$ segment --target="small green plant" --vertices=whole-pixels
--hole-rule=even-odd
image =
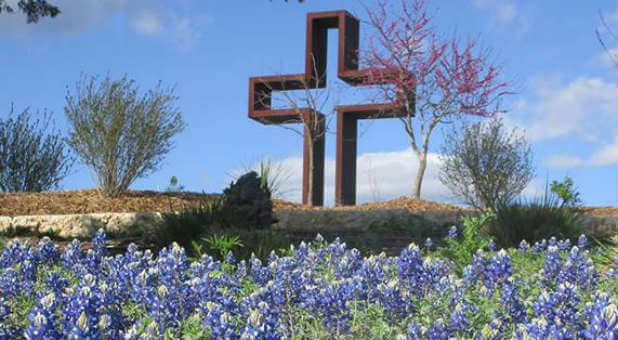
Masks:
[[[176,193],[184,191],[185,186],[179,185],[178,179],[176,176],[172,176],[170,179],[169,185],[166,189],[166,192],[169,192]]]
[[[464,267],[470,263],[477,250],[485,248],[489,244],[490,240],[482,231],[483,227],[496,219],[496,215],[492,212],[485,212],[479,216],[468,216],[463,218],[461,236],[461,240],[453,239],[446,239],[447,245],[438,249],[438,253],[443,256],[447,257],[455,263],[457,273],[461,274]]]
[[[230,236],[223,234],[219,235],[215,234],[203,239],[209,246],[212,251],[218,252],[221,258],[225,258],[234,248],[240,248],[245,247],[241,240],[239,236],[235,235],[234,236]]]
[[[555,180],[551,182],[550,188],[551,192],[558,196],[561,201],[560,206],[563,207],[576,207],[580,206],[582,202],[580,198],[580,193],[574,188],[572,179],[570,177],[566,176],[562,183]]]
[[[220,226],[220,215],[223,202],[223,198],[218,198],[210,201],[201,200],[196,207],[186,207],[185,205],[181,211],[175,211],[170,201],[170,212],[163,214],[163,224],[153,232],[150,237],[152,242],[158,247],[164,247],[173,242],[176,242],[187,249],[191,249],[192,242],[206,234],[211,230]]]

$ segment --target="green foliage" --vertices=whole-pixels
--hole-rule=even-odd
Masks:
[[[455,128],[447,134],[441,152],[442,165],[440,170],[439,179],[456,196],[461,198],[467,203],[478,209],[490,209],[495,212],[502,208],[511,204],[514,200],[525,188],[534,176],[534,170],[532,162],[532,149],[523,135],[518,134],[516,130],[505,131],[503,122],[499,119],[494,119],[487,123],[478,123],[466,126],[462,129]]]
[[[260,161],[259,170],[260,185],[264,189],[268,190],[271,194],[273,198],[281,198],[285,193],[282,186],[291,177],[291,173],[284,168],[282,163],[274,163],[270,158],[265,158]]]
[[[162,225],[154,230],[150,237],[152,242],[159,247],[163,247],[174,242],[188,249],[192,249],[192,242],[198,239],[214,227],[212,226],[220,223],[220,214],[223,201],[222,197],[209,201],[201,200],[196,207],[185,207],[179,211],[174,211],[170,201],[170,213],[163,213],[163,220]]]
[[[496,219],[496,215],[491,212],[485,212],[479,216],[468,216],[463,219],[463,227],[461,233],[461,239],[446,239],[447,245],[438,249],[438,254],[448,258],[454,262],[456,266],[456,271],[459,275],[463,272],[463,268],[471,262],[472,258],[477,251],[486,247],[490,240],[487,236],[482,233],[482,228]]]
[[[176,176],[172,176],[170,179],[170,181],[168,187],[166,188],[166,192],[176,193],[184,191],[184,187],[183,185],[179,185],[178,179]]]
[[[527,201],[522,201],[500,209],[497,214],[497,220],[490,225],[489,233],[501,247],[515,247],[523,240],[531,243],[554,236],[559,239],[569,238],[573,241],[583,233],[580,222],[582,218],[577,210],[559,204],[559,200],[554,193],[546,191],[544,195]]]
[[[580,193],[574,188],[572,179],[567,176],[561,183],[555,180],[551,182],[550,188],[551,192],[558,196],[561,201],[560,206],[563,207],[575,207],[580,206],[582,202],[580,198]]]
[[[38,192],[58,188],[60,182],[67,176],[74,161],[64,140],[57,131],[48,131],[52,118],[46,111],[34,120],[28,109],[14,116],[12,106],[8,118],[0,122],[0,191],[11,192],[27,191]]]
[[[148,175],[157,170],[164,157],[173,147],[172,138],[183,130],[185,126],[179,109],[174,105],[177,100],[173,88],[162,89],[161,84],[140,97],[136,83],[125,76],[115,81],[108,76],[102,80],[93,76],[83,78],[77,82],[74,94],[67,92],[65,110],[70,127],[69,144],[84,163],[93,170],[106,197],[117,197],[127,190],[134,180]]]
[[[211,250],[216,252],[223,258],[236,248],[241,248],[244,246],[239,236],[230,236],[223,234],[215,234],[210,236],[202,239],[209,245]]]
[[[49,17],[53,18],[60,14],[61,12],[59,8],[49,3],[45,0],[20,0],[17,4],[18,9],[22,12],[27,15],[27,23],[36,23],[40,18]],[[16,3],[11,0],[8,4],[6,0],[0,0],[0,14],[4,12],[9,13],[14,13],[15,11],[14,5]]]

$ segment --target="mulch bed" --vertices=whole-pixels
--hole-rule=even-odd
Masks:
[[[221,196],[220,194],[212,194],[183,192],[177,193],[150,191],[129,191],[120,198],[105,198],[98,189],[88,189],[84,190],[62,191],[53,191],[38,193],[0,193],[0,216],[63,214],[76,214],[110,212],[168,212],[172,209],[176,211],[184,208],[197,206],[202,202],[209,201]],[[274,210],[284,210],[297,209],[318,211],[323,210],[354,210],[405,209],[411,211],[453,211],[472,210],[460,206],[424,200],[418,200],[407,197],[401,197],[389,201],[365,203],[354,206],[328,208],[322,207],[307,207],[297,203],[274,199],[273,204]],[[587,207],[582,209],[589,215],[618,215],[618,207]]]

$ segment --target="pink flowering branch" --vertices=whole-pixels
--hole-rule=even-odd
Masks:
[[[399,10],[391,9],[386,0],[378,0],[377,9],[367,10],[368,24],[374,32],[369,41],[369,48],[363,60],[365,67],[371,70],[364,84],[376,86],[383,100],[392,103],[401,108],[404,115],[401,119],[413,150],[419,159],[419,169],[413,195],[420,199],[420,188],[425,169],[430,135],[439,124],[464,115],[490,117],[499,112],[498,102],[501,97],[510,93],[509,84],[501,80],[501,69],[489,61],[488,53],[478,48],[476,41],[472,40],[462,44],[456,37],[448,40],[440,39],[426,10],[426,0],[400,0]]]

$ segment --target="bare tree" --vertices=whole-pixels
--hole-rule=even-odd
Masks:
[[[163,158],[173,147],[172,138],[185,128],[179,109],[174,106],[177,99],[172,88],[162,88],[160,84],[140,97],[135,82],[124,77],[118,80],[112,80],[109,76],[101,80],[93,76],[82,78],[76,85],[75,94],[67,92],[65,111],[71,127],[69,144],[84,163],[94,171],[105,196],[112,197],[119,197],[136,178],[144,177],[156,170]]]
[[[303,138],[306,156],[309,165],[307,183],[309,189],[303,201],[310,205],[314,203],[314,182],[318,179],[314,177],[316,151],[313,147],[323,144],[334,114],[334,109],[327,110],[327,106],[335,106],[331,101],[333,91],[330,86],[325,89],[318,86],[325,82],[326,75],[320,75],[316,68],[313,79],[305,80],[299,79],[293,88],[288,88],[284,80],[273,85],[270,81],[264,81],[264,85],[274,94],[272,105],[270,95],[258,99],[264,106],[289,111],[289,120],[281,122],[278,126],[291,131]]]
[[[382,100],[397,105],[403,112],[401,119],[411,147],[419,162],[417,174],[412,190],[414,198],[420,198],[422,182],[427,165],[427,157],[431,134],[440,124],[451,122],[455,118],[465,115],[489,117],[498,112],[498,100],[508,92],[508,84],[499,80],[501,70],[489,61],[488,52],[479,48],[477,41],[472,40],[462,44],[456,36],[445,41],[439,38],[435,28],[431,26],[431,19],[427,13],[424,0],[401,0],[399,9],[390,8],[386,0],[378,0],[378,8],[367,8],[368,26],[374,32],[370,37],[368,53],[364,56],[363,61],[372,72],[366,81],[367,85],[382,84],[377,86]]]
[[[600,18],[601,22],[601,29],[597,28],[595,31],[598,40],[601,45],[604,49],[608,57],[618,70],[618,49],[611,49],[607,46],[611,43],[607,42],[610,41],[614,43],[614,44],[618,43],[618,32],[611,29],[605,17],[602,13],[599,13]],[[606,38],[603,37],[606,36]]]
[[[36,23],[40,18],[45,17],[55,17],[62,12],[55,6],[51,4],[44,0],[19,0],[17,7],[19,10],[27,15],[27,23]],[[0,0],[0,14],[4,12],[9,13],[14,13],[15,9],[5,0]]]
[[[439,176],[440,181],[456,196],[460,197],[467,203],[476,208],[486,208],[497,211],[511,203],[514,198],[520,194],[534,177],[534,169],[532,163],[532,150],[525,138],[514,129],[508,132],[504,131],[504,125],[500,119],[493,119],[486,123],[477,123],[467,126],[462,129],[453,128],[447,135],[441,151],[441,159],[442,163]]]
[[[11,107],[10,113],[4,121],[0,120],[0,190],[5,192],[26,191],[40,192],[58,187],[61,180],[67,176],[74,160],[70,154],[68,146],[58,132],[49,131],[51,117],[46,111],[34,120],[28,108],[15,116]]]

